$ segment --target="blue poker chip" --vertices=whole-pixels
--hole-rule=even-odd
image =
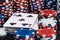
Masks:
[[[1,13],[0,16],[0,20],[4,19],[4,17]]]
[[[18,30],[14,31],[14,35],[17,37],[18,36],[20,38],[26,38],[26,36],[33,37],[35,34],[35,30],[27,28],[23,29],[25,28],[19,28],[21,29],[16,29]]]

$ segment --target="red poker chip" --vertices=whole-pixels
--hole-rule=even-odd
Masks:
[[[37,30],[37,35],[39,36],[43,36],[47,38],[53,37],[52,36],[53,34],[56,35],[56,30],[52,29],[49,27],[50,28],[45,28]]]
[[[6,6],[6,3],[3,3],[4,6]]]
[[[0,21],[0,24],[2,24],[2,21]]]
[[[5,10],[5,6],[0,9]]]
[[[3,24],[4,22],[4,20],[0,20],[0,24]]]
[[[13,14],[8,14],[7,18],[8,17],[9,17]]]
[[[57,12],[54,10],[49,9],[51,10],[47,9],[44,9],[46,10],[41,10],[39,14],[41,14],[41,16],[51,17],[51,16],[55,17]]]
[[[1,8],[1,12],[4,12],[6,10],[2,9]]]

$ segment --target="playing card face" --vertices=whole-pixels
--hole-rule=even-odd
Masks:
[[[15,27],[17,28],[24,27],[28,27],[30,25],[26,22],[17,20],[12,19],[11,21],[9,20],[6,22],[4,26],[7,27],[13,27],[11,28]]]
[[[33,14],[21,13],[14,13],[3,26],[6,27],[10,27],[8,28],[12,27],[21,28],[21,27],[24,28],[33,28],[31,27],[35,24],[37,17],[38,19],[38,15],[37,14]]]

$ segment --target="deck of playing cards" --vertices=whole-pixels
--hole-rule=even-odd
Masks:
[[[20,28],[31,28],[35,30],[39,29],[38,28],[38,14],[34,14],[24,13],[14,13],[7,21],[3,26],[10,32],[13,32],[15,29]]]

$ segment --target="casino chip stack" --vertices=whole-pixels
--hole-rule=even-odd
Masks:
[[[40,0],[40,6],[41,6],[41,10],[45,9],[45,0]],[[39,9],[39,8],[38,8]],[[39,10],[40,11],[40,10]]]
[[[45,7],[46,9],[50,9],[57,10],[57,0],[45,0]]]
[[[29,0],[31,10],[29,10],[33,13],[40,13],[38,12],[42,9],[44,9],[44,0]]]
[[[58,2],[57,7],[57,16],[60,23],[60,0],[57,0],[57,4]]]
[[[40,29],[36,31],[38,40],[55,40],[56,39],[56,35],[57,33],[55,32],[57,31],[51,28],[42,28],[44,29]]]
[[[57,0],[57,11],[60,11],[60,0]]]
[[[6,18],[7,18],[11,16],[13,12],[13,1],[11,0],[12,1],[8,1],[10,2],[6,4],[8,5],[5,6],[5,13],[4,11],[5,15],[4,13],[5,17]]]
[[[0,25],[1,27],[4,22],[4,15],[0,14]]]
[[[11,1],[11,5],[10,3],[5,6],[5,14],[3,15],[6,15],[5,18],[9,17],[12,15],[13,11],[12,4],[11,6],[12,2]],[[6,16],[7,16],[8,17],[6,17]]]
[[[11,16],[13,12],[12,4],[13,6],[13,1],[11,0],[7,1],[9,0],[4,0],[6,1],[3,1],[1,5],[2,5],[1,12],[1,14],[3,14],[5,19],[6,18],[7,18]]]
[[[39,14],[41,17],[48,17],[46,18],[52,17],[56,17],[57,16],[57,12],[54,10],[48,9],[44,9],[46,10],[41,10]]]
[[[19,28],[21,29],[17,29],[14,33],[15,37],[14,35],[15,40],[35,40],[35,31],[32,29],[26,28],[28,29],[24,28]]]
[[[14,0],[14,11],[20,13],[20,12],[27,13],[28,11],[28,0]]]
[[[56,28],[57,26],[57,20],[55,18],[51,17],[52,18],[44,18],[39,20],[39,27],[41,28],[44,27],[42,28],[49,27]]]
[[[60,21],[60,11],[59,10],[57,16],[59,23]]]

